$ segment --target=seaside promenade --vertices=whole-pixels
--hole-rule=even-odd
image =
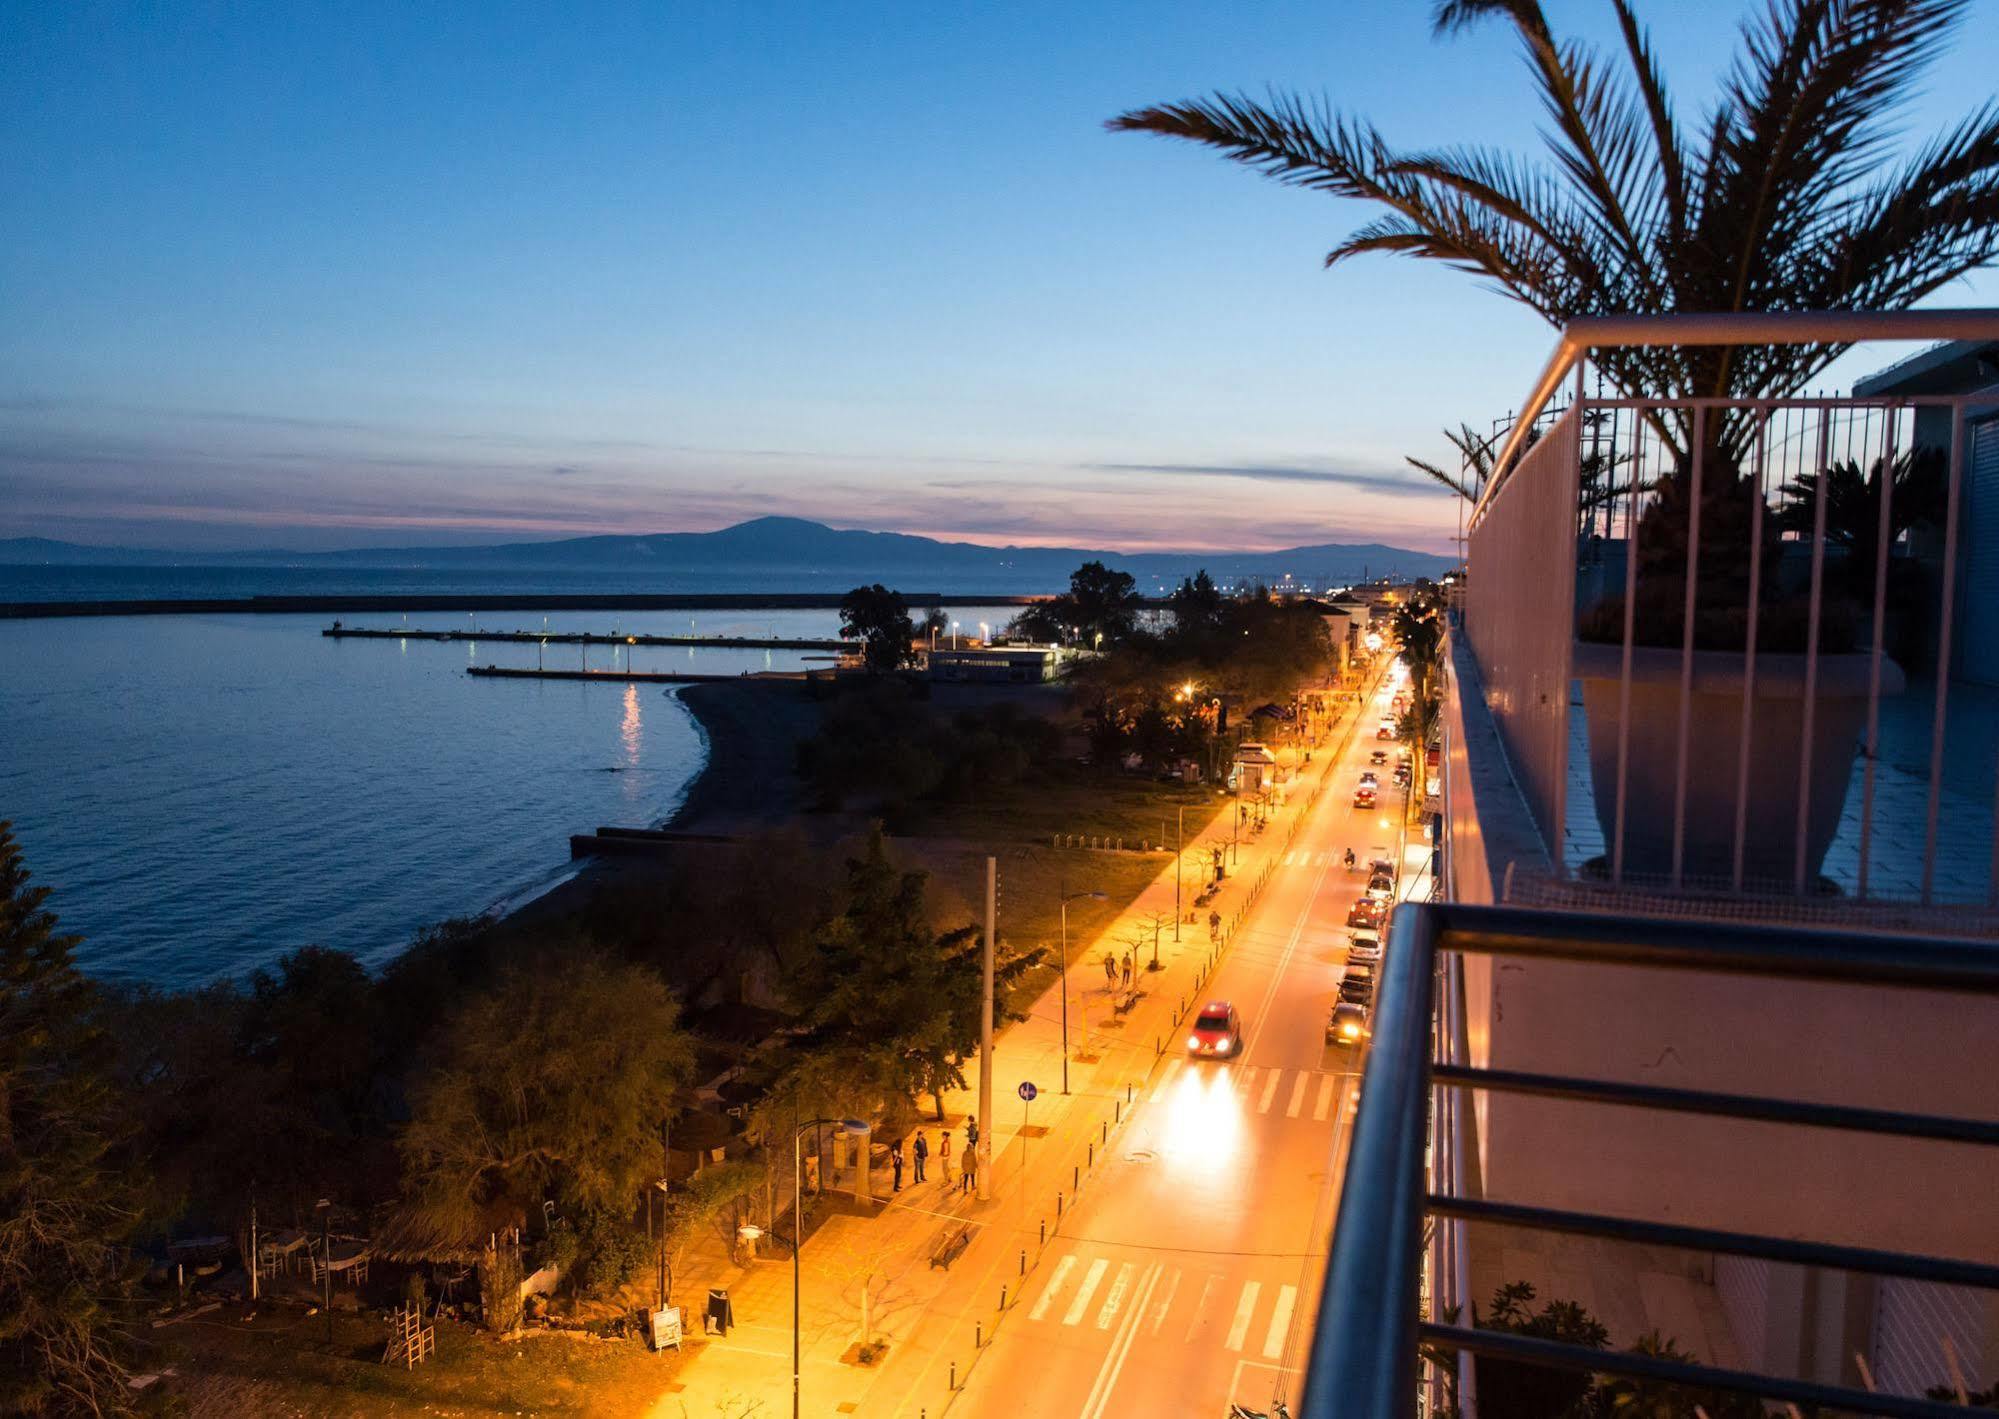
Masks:
[[[1143,919],[1174,908],[1174,861],[1092,939],[1075,944],[1064,976],[994,1040],[994,1118],[980,1121],[994,1144],[990,1197],[982,1202],[958,1189],[966,1117],[978,1108],[978,1061],[967,1064],[967,1089],[946,1093],[944,1124],[925,1119],[932,1150],[928,1182],[906,1184],[875,1216],[832,1214],[809,1235],[801,1252],[801,1414],[861,1414],[929,1419],[966,1394],[967,1384],[1022,1300],[1052,1285],[1047,1272],[1070,1269],[1059,1254],[1106,1166],[1127,1152],[1146,1152],[1133,1129],[1182,1063],[1186,1018],[1225,969],[1251,1013],[1270,1006],[1299,942],[1299,904],[1317,897],[1333,850],[1300,851],[1300,833],[1329,834],[1329,807],[1346,823],[1342,794],[1323,800],[1320,790],[1360,752],[1357,730],[1374,687],[1357,704],[1348,703],[1261,832],[1241,843],[1236,865],[1214,907],[1224,919],[1223,935],[1211,941],[1205,907],[1180,924],[1180,941],[1162,938],[1159,971],[1135,970],[1136,1004],[1118,1014],[1100,964],[1106,950],[1121,953]],[[650,1412],[656,1419],[783,1414],[790,1408],[793,1268],[781,1244],[747,1266],[731,1265],[718,1247],[688,1268],[677,1296],[688,1318],[687,1354]],[[1349,1105],[1349,1081],[1328,1074],[1311,1097],[1300,1083],[1297,1111],[1337,1130]],[[698,1307],[708,1285],[728,1286],[737,1324],[728,1337],[701,1335]],[[1184,883],[1199,880],[1209,849],[1229,840],[1222,814],[1185,847]],[[1068,992],[1070,1093],[1062,1094],[1062,991]],[[866,1337],[887,1348],[875,1365],[857,1363],[865,1316]],[[966,1242],[947,1267],[932,1265],[941,1247],[963,1228]],[[938,1166],[938,1129],[952,1132],[951,1166]],[[1284,905],[1266,911],[1263,894],[1282,880]],[[1181,1216],[1152,1218],[1161,1235],[1183,1224]],[[1038,1091],[1030,1106],[1018,1096],[1023,1081]],[[1316,874],[1283,872],[1316,861]]]

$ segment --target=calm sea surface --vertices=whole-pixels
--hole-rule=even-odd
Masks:
[[[667,685],[476,681],[463,673],[469,664],[536,665],[536,645],[326,640],[323,617],[230,615],[0,621],[0,818],[11,818],[35,882],[50,886],[64,929],[83,934],[82,964],[98,974],[179,986],[243,973],[305,943],[346,948],[375,963],[401,948],[420,924],[483,910],[551,884],[568,870],[567,835],[603,824],[650,825],[672,813],[703,760],[702,734]],[[802,667],[802,653],[637,647],[634,667],[721,673]],[[702,634],[833,636],[836,612],[697,612],[692,629]],[[687,612],[552,614],[548,629],[687,634]],[[482,612],[481,630],[541,629],[541,615]],[[410,626],[472,628],[467,616],[424,612]],[[584,664],[579,646],[548,646],[549,666]],[[352,625],[402,625],[399,613],[348,616]],[[613,651],[592,646],[587,664],[608,669]],[[967,625],[1010,612],[956,611]]]

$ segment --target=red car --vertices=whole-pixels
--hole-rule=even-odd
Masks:
[[[1353,800],[1353,806],[1362,809],[1373,809],[1376,805],[1376,789],[1371,786],[1361,786],[1356,790]]]
[[[1210,1001],[1197,1016],[1187,1041],[1188,1053],[1197,1057],[1232,1058],[1241,1048],[1241,1028],[1239,1015],[1234,1006],[1226,1001]]]
[[[1380,900],[1364,896],[1357,900],[1350,909],[1347,918],[1347,927],[1352,928],[1369,928],[1378,929],[1386,913],[1388,904]]]

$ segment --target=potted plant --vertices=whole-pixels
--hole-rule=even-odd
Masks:
[[[1760,489],[1741,467],[1728,429],[1706,446],[1702,468],[1681,869],[1688,878],[1730,878],[1733,873],[1740,758],[1748,758],[1743,844],[1743,880],[1789,884],[1796,870],[1796,836],[1801,808],[1805,819],[1804,871],[1813,881],[1836,832],[1867,707],[1874,657],[1860,646],[1859,615],[1842,582],[1826,577],[1817,627],[1809,745],[1801,744],[1812,628],[1809,599],[1783,566],[1780,516],[1764,508],[1752,680],[1749,655],[1751,569]],[[1630,686],[1628,704],[1622,690],[1627,613],[1622,590],[1584,610],[1572,672],[1582,682],[1596,814],[1607,845],[1616,843],[1619,789],[1618,745],[1624,739],[1623,867],[1640,875],[1670,872],[1681,767],[1679,742],[1692,493],[1690,461],[1683,452],[1653,491],[1635,530],[1636,590],[1630,613]],[[1906,681],[1896,664],[1882,661],[1880,693],[1900,694]],[[1742,735],[1745,690],[1751,699],[1747,742]]]

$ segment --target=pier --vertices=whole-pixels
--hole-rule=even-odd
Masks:
[[[508,679],[666,683],[673,684],[772,682],[802,683],[808,679],[808,672],[764,672],[753,674],[723,674],[659,671],[515,668],[487,665],[467,667],[466,673],[472,677]]]
[[[719,648],[757,650],[838,651],[853,649],[851,645],[838,639],[818,638],[629,634],[587,632],[527,631],[502,631],[445,629],[344,627],[337,624],[321,630],[322,637],[342,639],[420,640],[442,642],[488,641],[506,643]]]

